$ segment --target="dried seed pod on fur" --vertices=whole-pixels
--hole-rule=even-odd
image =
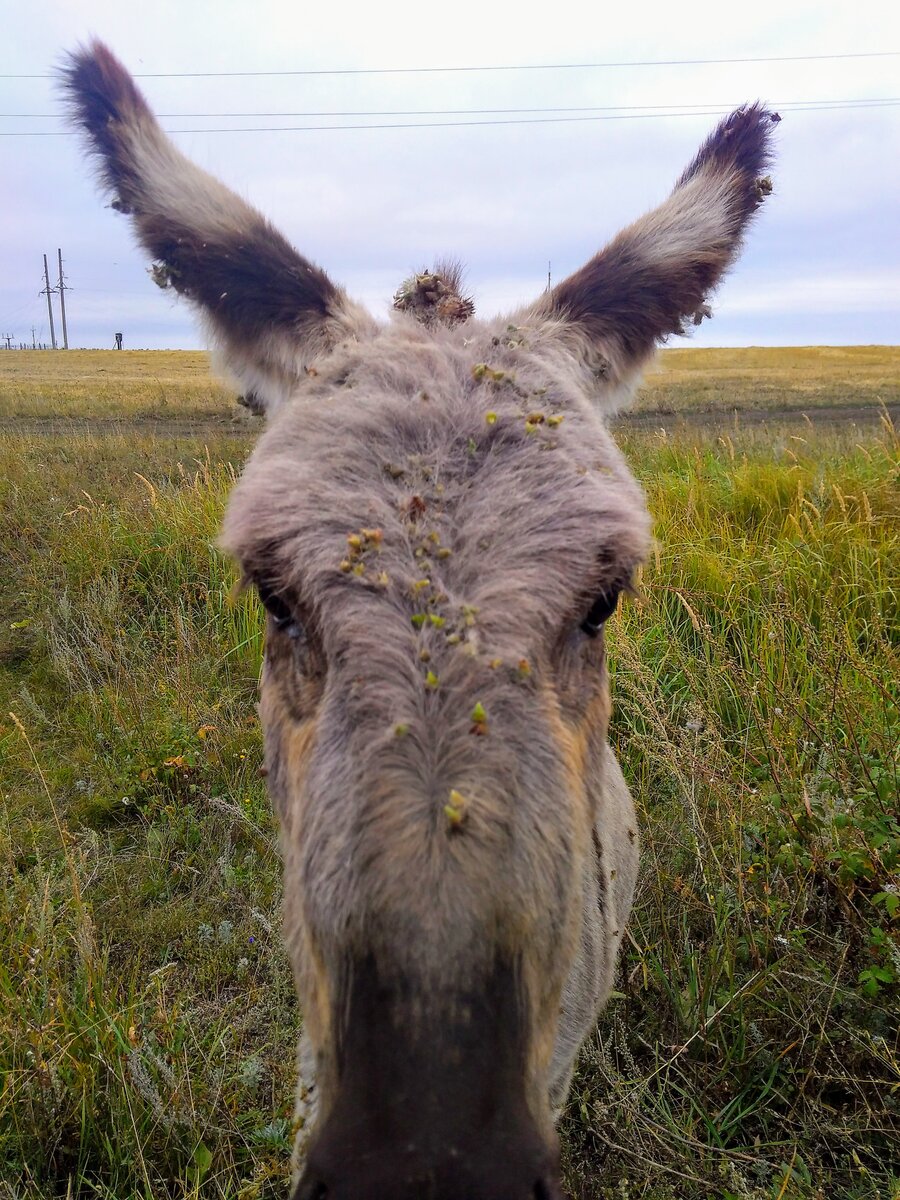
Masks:
[[[454,789],[450,791],[449,801],[444,807],[444,813],[451,831],[459,829],[465,820],[468,809],[468,801],[461,793]]]

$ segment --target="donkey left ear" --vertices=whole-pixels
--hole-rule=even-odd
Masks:
[[[705,301],[738,253],[743,235],[759,205],[772,189],[771,179],[762,175],[769,163],[772,129],[781,117],[756,104],[737,109],[717,127],[680,178],[668,200],[623,231],[579,270],[556,286],[534,311],[538,315],[562,320],[570,330],[583,335],[611,386],[627,381],[668,336],[685,332],[685,323],[697,324],[710,314]]]
[[[61,75],[75,123],[86,132],[91,150],[98,157],[102,182],[113,195],[113,207],[131,217],[140,242],[154,259],[153,278],[161,287],[171,287],[199,307],[224,355],[225,364],[266,412],[285,399],[316,357],[372,322],[321,270],[299,254],[258,212],[183,156],[164,133],[129,73],[102,43],[96,42],[71,56]]]

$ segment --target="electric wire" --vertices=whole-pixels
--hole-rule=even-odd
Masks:
[[[624,120],[660,119],[726,115],[731,110],[727,108],[712,109],[683,111],[623,113],[587,116],[549,117],[463,121],[431,121],[384,123],[332,124],[289,126],[196,127],[163,130],[168,134],[208,134],[333,131],[396,130],[529,125],[595,122]],[[851,103],[822,104],[804,107],[784,107],[783,111],[793,114],[840,110],[883,109],[900,105],[900,99]],[[43,130],[0,131],[0,137],[73,137],[78,135],[78,130]]]
[[[900,56],[900,51],[880,51],[820,54],[657,60],[609,61],[586,63],[515,64],[473,65],[442,67],[362,68],[301,69],[293,70],[173,72],[153,72],[135,73],[134,78],[247,78],[293,76],[390,75],[565,70],[621,69],[672,66],[726,65],[760,63],[865,59]],[[52,79],[57,77],[52,73],[18,74],[3,73],[1,79]]]
[[[682,109],[735,109],[741,102],[704,102],[691,104],[656,104],[552,107],[554,106],[495,108],[393,110],[332,110],[229,112],[161,112],[154,114],[160,119],[220,119],[321,117],[326,118],[400,116],[501,115],[521,113],[529,114],[599,112],[619,112]],[[900,97],[837,98],[773,101],[769,106],[777,109],[795,106],[845,104],[850,105],[900,102]],[[0,118],[58,119],[58,113],[0,113]]]

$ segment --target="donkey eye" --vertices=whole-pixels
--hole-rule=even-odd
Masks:
[[[580,626],[581,630],[591,638],[596,638],[600,632],[604,624],[616,610],[619,601],[620,591],[615,591],[599,593]]]
[[[264,582],[258,582],[257,589],[260,600],[278,630],[293,638],[299,638],[302,634],[302,628],[285,599]]]

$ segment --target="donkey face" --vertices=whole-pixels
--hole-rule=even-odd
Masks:
[[[423,321],[406,312],[380,327],[249,207],[183,158],[164,136],[130,77],[101,44],[72,57],[66,80],[77,120],[88,132],[106,183],[158,264],[155,275],[198,304],[231,370],[271,419],[229,504],[223,539],[269,611],[261,702],[270,790],[280,821],[285,867],[285,926],[304,1017],[302,1104],[316,1119],[297,1139],[305,1154],[295,1196],[333,1200],[530,1200],[560,1195],[550,1104],[561,1104],[577,1047],[607,994],[634,882],[636,848],[631,800],[606,741],[608,702],[602,626],[647,550],[650,528],[641,493],[605,429],[601,415],[625,397],[657,342],[705,312],[705,298],[734,257],[744,228],[769,185],[760,178],[772,116],[756,106],[738,110],[709,138],[668,199],[536,304],[499,323],[472,322],[451,270],[424,284],[439,300]]]

